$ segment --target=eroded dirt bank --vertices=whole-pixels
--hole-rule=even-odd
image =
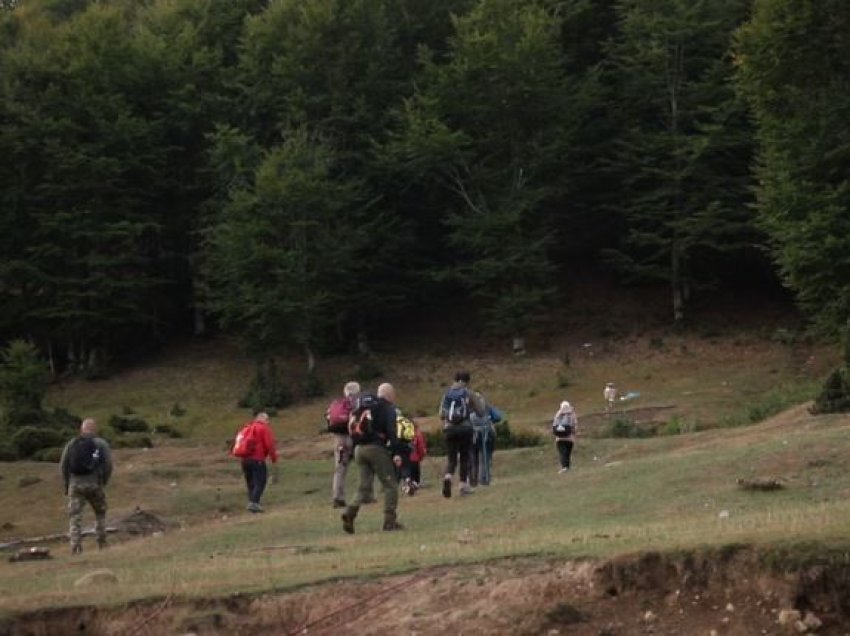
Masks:
[[[75,608],[48,610],[22,615],[0,626],[1,636],[32,636],[71,634],[110,636],[137,634],[272,634],[441,635],[518,634],[617,636],[644,634],[739,636],[797,634],[850,635],[850,554],[838,551],[820,555],[816,550],[755,550],[741,545],[718,549],[675,554],[646,553],[603,562],[544,559],[507,560],[479,565],[437,568],[368,581],[350,580],[313,586],[295,592],[201,600],[166,598],[117,609]]]

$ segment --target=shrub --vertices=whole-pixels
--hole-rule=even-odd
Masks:
[[[64,445],[67,440],[68,436],[64,431],[46,427],[29,426],[25,426],[15,431],[11,438],[11,444],[17,452],[18,458],[31,457],[41,450]]]
[[[610,424],[610,433],[611,437],[620,438],[630,438],[636,436],[635,425],[629,420],[621,418],[617,418]]]
[[[306,376],[302,384],[302,392],[305,397],[309,398],[322,397],[325,393],[324,388],[319,378],[314,372]]]
[[[111,442],[111,446],[116,449],[127,448],[153,448],[153,443],[150,437],[144,434],[132,433],[127,433],[115,439]]]
[[[172,417],[179,418],[185,415],[187,411],[179,402],[175,402],[175,403],[170,410],[170,414]]]
[[[150,426],[143,418],[133,418],[115,415],[112,415],[109,420],[109,426],[118,433],[127,433],[134,432],[145,433],[150,432]]]
[[[0,354],[0,401],[3,405],[8,423],[16,426],[31,422],[31,414],[41,412],[43,400],[48,388],[49,374],[47,366],[39,356],[38,351],[32,343],[22,340],[13,340]]]
[[[664,424],[660,431],[661,435],[676,435],[696,432],[699,428],[699,423],[695,420],[689,420],[675,414],[669,421]]]
[[[848,379],[848,372],[846,366],[835,370],[829,375],[820,391],[816,397],[812,408],[812,412],[818,414],[847,412],[850,411],[850,379]]]
[[[376,379],[382,376],[383,372],[376,359],[372,356],[367,356],[360,359],[357,364],[354,371],[354,376],[358,381],[365,382]]]
[[[57,447],[50,448],[46,448],[41,450],[34,455],[34,459],[41,462],[58,463],[60,462],[63,448]]]
[[[61,408],[57,408],[49,414],[47,418],[50,425],[56,428],[63,429],[70,431],[75,431],[80,427],[82,420],[81,418]]]
[[[5,462],[10,461],[15,461],[21,458],[16,448],[9,441],[5,441],[2,443],[0,443],[0,460]]]
[[[174,439],[181,438],[183,437],[182,433],[169,424],[158,424],[154,426],[154,432],[158,434],[162,434]]]
[[[270,360],[267,364],[258,366],[255,376],[247,392],[238,402],[239,408],[249,408],[256,412],[273,408],[282,408],[292,403],[292,396],[286,387],[274,361]]]

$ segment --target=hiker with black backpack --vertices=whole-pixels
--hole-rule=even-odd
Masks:
[[[94,509],[96,522],[95,526],[98,549],[106,547],[106,521],[107,503],[104,491],[113,471],[110,447],[105,440],[97,436],[97,425],[94,419],[88,418],[82,422],[79,436],[68,442],[64,448],[60,461],[60,468],[68,501],[69,526],[69,536],[72,554],[82,553],[82,515],[86,502]]]
[[[563,401],[560,406],[553,419],[552,428],[553,434],[558,451],[560,464],[559,475],[569,471],[571,466],[571,455],[575,443],[578,423],[574,407],[567,401]]]
[[[344,508],[346,504],[344,491],[346,476],[353,452],[353,444],[349,431],[349,424],[352,413],[357,403],[361,390],[359,383],[352,381],[345,384],[342,397],[331,402],[327,409],[325,416],[328,431],[334,438],[334,472],[332,484],[332,499],[334,508]]]
[[[395,470],[402,465],[401,446],[397,436],[396,423],[395,391],[392,385],[385,383],[378,387],[377,396],[366,393],[362,394],[352,416],[350,431],[355,448],[354,453],[355,463],[359,469],[359,485],[357,493],[341,517],[344,531],[352,535],[355,531],[354,523],[361,506],[371,494],[375,476],[380,481],[384,495],[384,531],[400,530],[404,527],[397,521],[398,487]]]
[[[473,427],[470,419],[472,412],[483,417],[484,407],[469,388],[471,377],[468,372],[460,371],[455,376],[455,382],[443,396],[440,406],[440,417],[443,424],[443,432],[447,453],[447,463],[443,482],[442,493],[445,498],[451,497],[453,476],[459,462],[460,493],[464,495],[473,492],[469,484],[469,473],[473,435]]]

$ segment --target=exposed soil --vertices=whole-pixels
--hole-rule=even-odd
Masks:
[[[733,546],[721,549],[672,555],[650,553],[603,562],[514,559],[462,567],[441,567],[367,581],[349,580],[308,587],[298,591],[254,597],[239,595],[219,599],[195,600],[167,598],[118,609],[72,608],[36,611],[0,625],[1,636],[28,636],[75,633],[100,636],[126,634],[286,634],[335,635],[526,634],[596,636],[712,634],[738,636],[804,633],[850,635],[850,559],[846,554],[806,555]],[[778,622],[783,610],[795,610],[813,626],[803,630],[802,621]]]

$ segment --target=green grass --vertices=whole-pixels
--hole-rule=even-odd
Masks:
[[[288,588],[340,577],[378,575],[445,563],[455,564],[516,555],[549,554],[565,557],[599,557],[640,550],[666,550],[741,542],[769,542],[791,538],[833,543],[845,540],[850,521],[850,475],[841,464],[850,446],[850,423],[847,418],[829,417],[794,422],[647,440],[589,440],[578,447],[574,473],[557,476],[555,451],[550,446],[497,453],[494,484],[467,498],[442,499],[436,487],[440,467],[433,461],[424,468],[429,487],[414,498],[403,498],[400,513],[408,528],[404,533],[380,533],[380,507],[366,507],[358,521],[358,533],[353,538],[342,533],[337,512],[329,507],[329,464],[325,461],[291,460],[284,465],[281,484],[269,488],[266,516],[250,516],[242,511],[241,483],[235,466],[222,464],[164,474],[145,468],[146,480],[137,483],[137,501],[179,524],[163,537],[126,542],[101,553],[89,552],[81,559],[71,559],[60,546],[55,561],[17,565],[0,570],[0,610],[86,603],[113,603],[168,594],[203,596]],[[84,572],[97,567],[113,568],[122,583],[108,592],[73,589],[73,581]],[[735,478],[755,474],[778,475],[789,479],[787,489],[774,493],[747,493],[736,488]],[[60,524],[59,498],[54,492],[49,514]],[[125,486],[110,494],[117,508]],[[8,477],[1,482],[5,498],[11,489]],[[289,549],[262,549],[285,544]]]
[[[800,367],[799,352],[769,341],[723,342],[680,340],[667,335],[662,350],[648,347],[646,338],[617,341],[591,359],[578,348],[570,357],[569,386],[563,387],[563,353],[518,359],[482,355],[471,361],[441,359],[431,353],[384,356],[380,366],[397,387],[401,404],[411,413],[433,413],[443,385],[457,366],[472,367],[475,382],[508,416],[514,430],[545,433],[559,401],[568,397],[582,414],[602,409],[601,390],[607,380],[643,394],[634,406],[674,405],[664,416],[677,423],[677,432],[732,423],[737,427],[643,439],[579,438],[574,472],[559,477],[554,445],[497,452],[493,485],[468,498],[445,500],[438,493],[441,459],[428,458],[423,470],[428,487],[413,498],[402,498],[400,515],[408,530],[392,534],[380,533],[380,505],[363,508],[354,538],[344,534],[330,502],[330,440],[316,435],[326,399],[315,399],[281,411],[273,421],[284,457],[280,484],[268,488],[265,516],[247,515],[239,467],[226,453],[224,443],[248,414],[234,405],[251,377],[251,365],[222,342],[185,348],[145,366],[97,383],[74,382],[50,393],[50,404],[103,420],[129,409],[152,424],[169,424],[188,436],[185,440],[157,437],[158,448],[118,450],[116,475],[108,491],[113,518],[129,514],[138,505],[173,524],[164,537],[133,540],[73,560],[61,544],[53,561],[15,564],[0,569],[0,612],[85,603],[112,604],[173,594],[197,597],[290,588],[339,577],[375,576],[433,565],[463,563],[510,556],[549,554],[564,558],[603,557],[640,550],[668,550],[742,542],[811,541],[828,546],[845,542],[850,520],[850,475],[845,466],[850,444],[850,419],[838,416],[811,417],[801,408],[758,425],[738,426],[769,415],[808,395],[821,366]],[[60,481],[56,464],[0,463],[0,522],[15,525],[0,532],[4,538],[55,533],[66,525]],[[74,589],[73,581],[97,566],[113,569],[121,582],[108,590]],[[735,478],[767,475],[787,478],[787,489],[773,493],[745,493],[736,487]],[[341,386],[354,370],[353,358],[324,360],[321,379],[327,387]],[[43,482],[19,489],[21,476],[39,476]],[[819,364],[828,369],[831,355],[817,350]],[[186,413],[173,414],[177,402]]]

